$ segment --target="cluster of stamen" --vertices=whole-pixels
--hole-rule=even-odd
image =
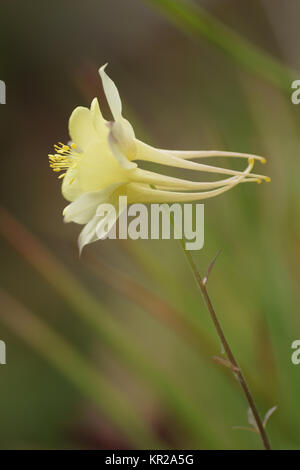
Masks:
[[[78,158],[77,152],[73,152],[76,148],[76,144],[72,143],[71,146],[63,144],[59,142],[58,145],[53,145],[56,153],[48,155],[49,159],[50,165],[54,172],[58,172],[65,171],[57,177],[60,179],[64,177],[67,169],[71,168],[75,168],[78,164]]]

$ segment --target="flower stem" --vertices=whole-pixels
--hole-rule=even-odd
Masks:
[[[204,280],[199,272],[191,254],[185,247],[184,240],[180,240],[187,260],[192,270],[197,284],[201,291],[203,299],[206,305],[220,340],[228,359],[232,366],[232,370],[240,382],[242,389],[254,416],[261,439],[266,450],[271,450],[271,446],[254,400],[247,383],[229,345],[217,316],[206,287],[206,282],[207,278]]]

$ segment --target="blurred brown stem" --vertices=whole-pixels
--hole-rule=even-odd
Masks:
[[[194,275],[196,282],[201,291],[203,299],[207,307],[226,355],[232,366],[233,371],[240,383],[246,398],[251,409],[257,425],[261,439],[266,450],[271,450],[271,446],[254,400],[247,383],[228,343],[213,306],[207,290],[207,276],[204,281],[198,270],[196,265],[190,252],[185,249],[184,242],[182,239],[181,243],[188,262]]]

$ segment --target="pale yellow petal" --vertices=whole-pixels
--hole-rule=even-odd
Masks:
[[[187,169],[211,173],[233,175],[238,176],[243,174],[242,172],[224,168],[203,164],[183,159],[165,151],[160,150],[150,146],[136,139],[136,144],[137,152],[136,159],[139,160],[151,161],[159,164],[182,168]],[[268,178],[263,175],[251,174],[251,177],[268,180]]]
[[[191,190],[191,188],[187,188],[182,185],[175,186],[175,185],[171,187],[171,186],[159,184],[155,184],[155,188],[158,189],[163,190],[178,191],[187,190],[185,191]],[[229,183],[224,184],[223,182],[223,185],[215,184],[218,182],[214,182],[213,181],[212,186],[207,186],[205,185],[210,183],[203,183],[203,187],[192,188],[194,189],[205,189],[222,187]],[[246,177],[240,181],[240,184],[252,182],[258,183],[262,181],[257,178]],[[237,177],[231,177],[233,178],[228,178],[227,182],[228,181],[230,180],[234,183],[233,179]],[[199,182],[199,186],[202,186],[201,182],[200,184]],[[222,180],[225,181],[227,180]]]
[[[115,135],[112,128],[108,136],[108,142],[111,152],[120,166],[125,170],[129,170],[133,169],[137,167],[137,164],[129,160],[125,154],[124,154],[122,145]],[[124,147],[126,147],[126,142],[123,143],[125,143]],[[112,125],[115,126],[115,124]]]
[[[103,203],[108,202],[110,197],[119,185],[117,184],[113,184],[101,191],[92,192],[83,194],[65,208],[63,213],[65,222],[74,222],[80,224],[86,224],[96,215],[96,211],[99,204]]]
[[[128,202],[131,203],[135,202],[140,203],[156,203],[179,202],[190,202],[195,201],[202,200],[214,197],[227,191],[239,183],[237,182],[230,185],[217,189],[209,191],[197,192],[190,192],[192,193],[169,191],[152,189],[148,186],[136,183],[131,183],[127,185],[127,190]]]
[[[98,137],[102,139],[108,138],[107,137],[109,130],[107,125],[107,121],[103,118],[97,98],[94,98],[91,104],[91,108],[90,109],[92,117],[92,121],[93,125]]]
[[[90,143],[94,141],[99,139],[95,128],[93,122],[93,115],[89,109],[84,107],[77,107],[71,115],[69,122],[69,133],[72,141],[83,151],[85,150]]]
[[[83,191],[80,187],[79,182],[77,176],[78,173],[76,169],[69,168],[66,173],[66,174],[63,179],[62,184],[62,193],[64,198],[69,201],[73,201],[81,195]]]
[[[150,171],[137,168],[132,174],[132,179],[136,182],[151,184],[158,186],[165,189],[189,190],[204,189],[212,189],[220,187],[235,182],[236,176],[231,177],[217,181],[209,182],[205,182],[191,181],[183,179],[167,176],[162,174],[156,173]],[[255,177],[250,181],[258,181]]]
[[[83,249],[87,244],[92,243],[98,240],[98,237],[96,233],[96,228],[99,221],[99,218],[95,215],[82,230],[78,238],[78,242],[79,252],[81,254]]]
[[[110,149],[106,141],[98,141],[90,144],[82,156],[81,161],[78,167],[78,176],[79,184],[83,191],[89,192],[98,191],[104,189],[109,185],[116,183],[124,183],[129,181],[129,174],[119,164],[112,154]]]
[[[83,229],[79,235],[78,242],[80,254],[85,246],[98,240],[105,238],[112,228],[116,222],[120,214],[116,209],[112,206],[110,211],[104,216],[99,216],[96,214]]]
[[[100,68],[99,71],[107,101],[114,119],[116,121],[120,120],[122,116],[122,105],[119,93],[117,88],[115,84],[106,73],[105,70],[107,64],[106,64]]]
[[[112,206],[110,211],[100,220],[99,221],[96,227],[96,232],[98,239],[104,239],[108,235],[112,228],[115,224],[119,216],[118,212],[115,207]]]
[[[195,151],[192,150],[188,151],[176,150],[156,149],[167,154],[171,154],[174,156],[184,159],[192,159],[203,158],[220,157],[243,158],[254,158],[262,163],[266,163],[266,158],[253,154],[243,153],[224,151],[213,150]]]
[[[176,202],[188,202],[207,199],[214,197],[227,191],[242,182],[251,171],[254,164],[254,159],[249,159],[249,163],[248,166],[241,176],[235,177],[232,183],[220,188],[208,191],[187,193],[183,192],[168,191],[153,189],[148,185],[133,183],[127,184],[126,191],[128,199],[128,203],[138,202],[139,203],[153,203]]]

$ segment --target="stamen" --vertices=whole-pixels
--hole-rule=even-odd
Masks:
[[[54,146],[55,154],[48,154],[49,160],[49,164],[53,171],[58,172],[63,171],[65,172],[58,177],[63,178],[66,173],[64,170],[71,168],[76,168],[78,165],[78,161],[80,157],[80,154],[73,150],[76,148],[76,144],[72,144],[71,147],[60,142]]]

